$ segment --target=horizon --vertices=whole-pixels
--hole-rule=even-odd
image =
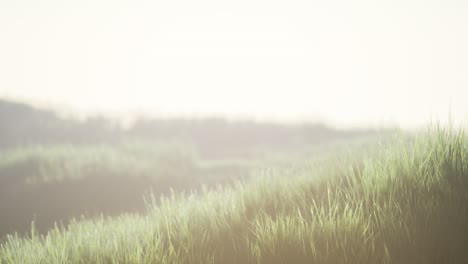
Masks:
[[[0,97],[52,109],[65,116],[83,117],[93,115],[102,115],[126,121],[140,116],[197,118],[215,116],[230,119],[248,119],[281,122],[321,122],[340,128],[397,126],[406,129],[416,129],[435,121],[464,124],[468,118],[468,106],[464,102],[468,95],[468,49],[468,3],[456,1],[434,1],[422,4],[418,1],[394,1],[390,4],[361,0],[350,3],[340,0],[325,3],[298,1],[288,5],[262,0],[237,2],[233,4],[212,1],[157,3],[146,1],[83,1],[79,3],[63,3],[49,0],[38,3],[26,0],[0,3],[0,30],[3,34],[0,49]]]
[[[467,122],[458,122],[449,115],[446,120],[432,119],[418,126],[403,127],[394,122],[387,122],[354,124],[345,126],[317,118],[308,118],[286,119],[274,118],[266,116],[261,117],[248,115],[223,115],[218,113],[195,115],[186,115],[178,113],[166,113],[152,114],[148,112],[136,111],[132,113],[130,111],[124,114],[113,114],[109,112],[91,112],[85,113],[72,110],[69,106],[65,106],[36,103],[32,103],[25,100],[20,100],[12,98],[4,98],[0,97],[0,102],[4,102],[8,104],[17,104],[30,108],[34,111],[45,111],[51,113],[56,117],[65,121],[67,120],[71,121],[84,122],[94,118],[103,119],[125,130],[134,126],[137,122],[142,121],[156,122],[163,121],[198,121],[202,122],[212,120],[220,120],[227,123],[249,123],[261,125],[268,125],[289,126],[293,127],[298,126],[317,125],[334,130],[347,131],[359,130],[364,131],[370,130],[375,131],[382,131],[400,130],[410,132],[420,132],[439,124],[455,128],[462,128],[468,124]]]

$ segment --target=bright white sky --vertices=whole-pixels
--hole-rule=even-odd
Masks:
[[[390,1],[360,0],[295,1],[249,0],[224,1],[216,0],[183,1],[143,0],[122,1],[110,0],[69,1],[59,0],[2,0],[0,4],[0,96],[55,107],[64,107],[82,113],[110,113],[114,115],[144,114],[197,116],[213,114],[289,121],[307,119],[327,121],[337,126],[398,124],[404,127],[413,127],[435,119],[446,120],[450,111],[455,120],[468,120],[468,0],[394,0]]]

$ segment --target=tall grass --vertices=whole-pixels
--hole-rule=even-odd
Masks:
[[[303,167],[284,170],[263,170],[253,182],[215,190],[205,190],[200,193],[173,194],[158,201],[154,196],[148,203],[149,211],[145,216],[126,215],[114,218],[76,221],[66,229],[57,227],[44,236],[36,234],[34,227],[29,237],[10,236],[0,245],[0,263],[468,263],[468,143],[465,132],[436,128],[413,139],[400,138],[375,150]]]

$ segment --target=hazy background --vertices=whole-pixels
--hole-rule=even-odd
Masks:
[[[369,125],[397,124],[407,128],[418,126],[432,119],[446,120],[451,109],[453,118],[460,121],[468,117],[468,32],[468,2],[460,0],[420,1],[415,0],[395,1],[270,1],[263,0],[233,1],[15,1],[0,1],[0,97],[61,109],[64,113],[85,114],[105,113],[122,119],[136,115],[178,116],[193,117],[212,115],[287,121],[318,120],[342,127]]]

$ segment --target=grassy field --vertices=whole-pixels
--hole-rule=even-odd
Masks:
[[[130,214],[89,220],[83,219],[75,221],[65,228],[58,225],[45,235],[38,234],[33,223],[29,236],[9,235],[0,244],[0,263],[380,263],[468,263],[468,143],[465,132],[436,128],[411,138],[401,136],[390,142],[370,148],[294,166],[258,170],[249,182],[240,182],[233,186],[225,186],[215,190],[206,188],[196,192],[174,192],[161,198],[155,195],[147,199],[147,215]]]
[[[171,188],[176,191],[198,189],[203,185],[214,186],[218,184],[227,184],[247,177],[253,163],[239,162],[230,160],[220,161],[203,161],[198,158],[196,153],[188,144],[170,143],[163,144],[134,142],[122,142],[118,144],[65,145],[33,146],[21,147],[10,150],[0,151],[0,238],[11,232],[29,233],[31,221],[35,219],[37,231],[43,233],[60,221],[65,224],[71,218],[83,215],[90,217],[102,214],[109,216],[127,212],[142,213],[146,211],[143,194],[151,192],[155,195],[168,194]]]

